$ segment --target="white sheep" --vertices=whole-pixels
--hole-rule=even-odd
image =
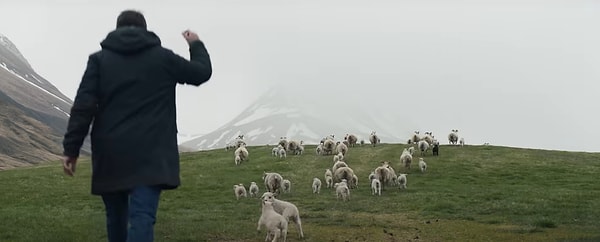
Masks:
[[[415,148],[411,146],[412,147],[410,147],[407,149],[412,157],[414,154]]]
[[[338,142],[336,148],[336,150],[338,154],[343,154],[341,155],[345,156],[348,150],[348,146],[342,142]]]
[[[332,170],[334,174],[335,173],[337,169],[338,169],[342,167],[348,167],[347,163],[343,161],[338,161],[336,162],[335,162],[331,170]]]
[[[459,141],[461,147],[464,146],[465,142],[463,137],[461,137]]]
[[[381,195],[381,182],[377,179],[372,179],[371,181],[371,185],[372,195]]]
[[[257,196],[259,191],[259,187],[257,186],[256,182],[251,182],[251,184],[249,188],[250,197],[255,197]]]
[[[421,136],[419,134],[420,132],[418,131],[414,131],[414,133],[409,140],[408,144],[415,143],[416,143],[421,140]]]
[[[448,135],[448,139],[450,144],[455,144],[453,145],[457,144],[459,138],[457,132],[458,134],[458,130],[453,129],[451,133]]]
[[[247,193],[246,189],[243,184],[240,183],[239,185],[234,185],[233,187],[234,193],[236,197],[237,201],[238,200],[242,197],[247,197]]]
[[[333,153],[336,147],[336,143],[334,141],[330,139],[326,139],[323,144],[322,148],[323,148],[322,154],[327,155],[329,155]]]
[[[376,131],[373,131],[370,135],[369,139],[371,144],[374,146],[376,146],[376,144],[380,143],[380,140],[376,133]]]
[[[296,227],[299,232],[301,238],[305,238],[302,230],[301,221],[298,208],[292,203],[285,201],[276,199],[274,193],[269,192],[265,192],[262,196],[263,201],[273,202],[273,209],[278,213],[282,215],[287,221],[291,221],[295,223]]]
[[[316,148],[316,154],[318,155],[322,155],[323,153],[323,144],[319,144]]]
[[[406,169],[410,170],[413,157],[412,156],[408,150],[409,149],[404,149],[400,157],[400,160],[402,164]]]
[[[288,145],[286,151],[293,155],[300,155],[301,153],[301,147],[302,142],[297,142],[299,141],[291,140],[293,141],[289,141],[287,145]]]
[[[322,184],[320,179],[316,177],[314,178],[313,179],[312,187],[313,193],[315,193],[319,194],[320,192],[321,186]]]
[[[421,156],[424,156],[429,148],[429,143],[425,142],[427,141],[422,140],[418,142],[418,146],[421,153]]]
[[[420,158],[419,161],[419,166],[421,170],[421,172],[425,172],[427,169],[427,165],[423,158]]]
[[[280,137],[280,141],[277,143],[283,147],[283,149],[286,149],[288,145],[287,137]]]
[[[270,173],[264,172],[263,177],[264,182],[267,192],[278,193],[280,193],[283,188],[283,179],[281,175],[277,173]]]
[[[349,142],[348,143],[347,146],[352,147],[354,147],[356,144],[358,139],[357,138],[354,134],[346,134],[345,138],[343,139]]]
[[[374,172],[375,174],[375,179],[377,179],[381,182],[382,186],[387,185],[394,185],[394,181],[396,180],[395,173],[395,171],[389,166],[389,162],[385,161],[383,161],[381,166],[377,167]]]
[[[286,218],[282,215],[276,212],[274,208],[273,202],[267,201],[262,201],[262,210],[261,215],[258,222],[257,231],[260,231],[262,225],[264,225],[266,229],[267,233],[265,240],[274,242],[281,238],[281,241],[286,241],[288,226],[288,222]]]
[[[291,181],[286,179],[284,179],[282,183],[283,188],[283,192],[286,193],[292,192],[291,191]]]
[[[398,183],[399,184],[401,189],[406,189],[407,187],[407,174],[400,174],[397,179]]]
[[[337,199],[343,199],[341,200],[346,201],[350,200],[350,190],[346,182],[338,182],[340,183],[335,183],[334,187],[336,190],[336,195]]]
[[[236,165],[239,165],[241,162],[249,160],[249,154],[245,144],[241,144],[240,147],[239,147],[235,150],[234,155]]]
[[[356,182],[358,182],[358,181],[354,179],[355,175],[354,171],[349,167],[341,167],[334,171],[334,175],[333,178],[334,182],[339,181],[337,182],[344,180],[344,179],[350,182],[349,187],[356,187]]]
[[[278,157],[276,156],[278,156],[279,146],[276,146],[272,148],[272,156]]]

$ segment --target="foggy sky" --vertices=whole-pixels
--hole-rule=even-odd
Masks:
[[[600,5],[593,1],[251,1],[168,1],[95,1],[16,1],[4,1],[0,10],[1,32],[12,40],[38,73],[54,84],[66,95],[73,98],[84,70],[88,55],[99,49],[99,43],[114,27],[119,11],[132,8],[145,13],[149,29],[159,35],[164,46],[187,58],[187,45],[179,33],[188,28],[197,32],[206,45],[213,62],[213,78],[199,88],[188,86],[178,86],[178,121],[180,132],[191,134],[211,132],[234,117],[269,88],[283,88],[298,99],[321,99],[335,102],[340,109],[353,109],[359,101],[399,125],[399,130],[408,136],[412,130],[433,131],[443,142],[450,129],[458,129],[468,144],[489,143],[499,145],[566,150],[600,151],[599,105],[600,75]]]

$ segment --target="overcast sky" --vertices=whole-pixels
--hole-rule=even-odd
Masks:
[[[149,29],[159,35],[164,46],[187,58],[187,45],[179,34],[187,28],[196,31],[205,43],[213,61],[213,78],[199,88],[188,86],[178,86],[178,121],[182,133],[208,133],[230,120],[244,109],[263,92],[272,87],[292,89],[299,100],[310,98],[362,101],[382,111],[400,125],[407,124],[412,126],[401,130],[434,130],[444,137],[451,129],[458,128],[469,142],[550,149],[600,151],[600,99],[598,95],[600,88],[600,1],[450,1],[180,1],[74,1],[42,1],[6,0],[0,9],[1,33],[10,38],[38,73],[54,84],[66,95],[73,98],[84,70],[88,55],[98,50],[100,41],[115,27],[116,17],[124,9],[137,9],[145,14]]]

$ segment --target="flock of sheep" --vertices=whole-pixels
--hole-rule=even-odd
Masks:
[[[291,192],[291,182],[280,174],[275,172],[264,172],[262,177],[266,191],[261,196],[262,211],[258,223],[258,232],[264,226],[267,232],[265,241],[286,241],[289,221],[295,224],[301,238],[304,237],[298,208],[292,203],[275,198],[280,194]],[[333,155],[333,167],[325,169],[324,178],[326,188],[335,190],[336,198],[343,201],[349,201],[351,190],[357,188],[359,179],[347,162],[346,155],[351,147],[365,144],[364,140],[359,141],[355,135],[347,134],[343,140],[336,141],[334,134],[323,138],[315,150],[316,155]],[[421,172],[427,172],[427,164],[423,158],[430,148],[433,155],[439,155],[439,143],[431,132],[425,132],[425,135],[420,135],[420,131],[416,131],[407,142],[414,145],[404,149],[400,156],[400,162],[405,170],[410,170],[416,147],[420,152],[418,166]],[[373,169],[369,176],[371,194],[381,196],[382,189],[386,186],[396,186],[400,189],[407,189],[407,174],[403,173],[398,174],[388,161],[383,161],[379,166]],[[279,142],[271,151],[272,156],[282,159],[286,158],[287,154],[302,155],[304,151],[304,143],[300,141],[288,141],[286,137],[281,137]],[[226,147],[227,150],[234,149],[234,161],[237,166],[250,158],[242,134]],[[258,197],[259,188],[256,182],[251,182],[248,193],[243,184],[237,184],[233,186],[236,199],[244,197]],[[458,137],[458,130],[453,130],[448,136],[449,144],[464,146],[464,139]],[[314,177],[312,184],[312,192],[319,195],[323,183],[318,177]],[[375,146],[381,142],[374,130],[369,137],[370,145]]]

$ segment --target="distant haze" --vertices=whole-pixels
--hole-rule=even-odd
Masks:
[[[11,39],[36,71],[73,99],[88,56],[99,48],[99,43],[114,26],[117,13],[127,8],[140,9],[146,16],[149,28],[161,37],[163,45],[186,57],[188,47],[178,34],[187,28],[197,31],[206,44],[213,60],[214,72],[212,80],[199,88],[184,86],[178,88],[178,129],[185,134],[210,133],[233,119],[269,89],[284,89],[293,100],[322,104],[332,109],[314,109],[319,115],[334,118],[357,109],[368,109],[374,118],[383,117],[398,125],[395,136],[407,136],[414,130],[431,131],[444,142],[449,131],[456,128],[468,143],[565,150],[600,151],[600,115],[597,111],[600,99],[596,93],[600,90],[600,1],[298,1],[212,1],[208,2],[170,1],[166,3],[150,1],[89,1],[33,4],[15,0],[3,2],[0,17],[3,24],[2,33]]]

